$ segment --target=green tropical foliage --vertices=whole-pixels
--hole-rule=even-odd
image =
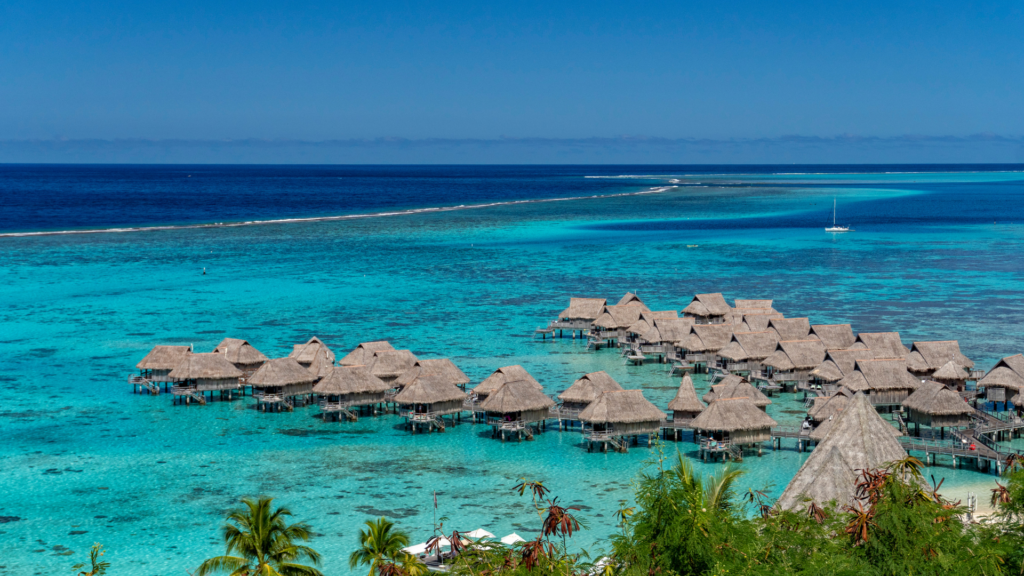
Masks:
[[[309,541],[312,535],[310,527],[304,523],[287,524],[286,519],[292,514],[286,507],[272,508],[273,498],[261,497],[257,499],[242,498],[242,507],[229,513],[222,533],[226,547],[225,555],[208,559],[201,564],[194,576],[204,576],[225,571],[232,576],[323,576],[317,568],[321,560],[320,555],[310,547],[299,543]],[[314,566],[302,564],[303,560],[307,561]]]
[[[105,574],[110,565],[109,562],[99,560],[104,554],[103,546],[99,543],[94,543],[90,551],[90,570],[87,572],[81,569],[85,567],[84,563],[77,564],[72,567],[72,571],[77,571],[78,576],[101,576]]]
[[[352,552],[349,558],[349,566],[353,569],[361,565],[369,567],[369,576],[419,576],[426,573],[426,567],[413,556],[404,552],[403,548],[408,547],[410,542],[408,534],[395,528],[395,524],[382,517],[378,519],[365,522],[367,529],[360,532],[358,549]]]

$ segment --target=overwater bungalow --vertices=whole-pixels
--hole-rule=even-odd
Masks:
[[[966,384],[969,377],[969,371],[952,360],[942,366],[932,374],[931,379],[941,383],[954,390],[963,393],[966,389]]]
[[[747,398],[757,407],[764,412],[772,402],[768,397],[759,390],[753,386],[744,378],[734,375],[727,375],[718,383],[711,386],[709,391],[703,397],[703,401],[709,404],[721,399],[736,398]]]
[[[588,339],[589,344],[597,348],[604,344],[624,342],[627,338],[627,330],[640,319],[641,314],[649,310],[640,305],[628,304],[624,305],[605,306],[598,317],[592,322]]]
[[[395,381],[403,374],[412,368],[418,360],[414,354],[409,350],[395,350],[379,350],[373,353],[368,365],[372,374],[388,384],[393,386]]]
[[[736,321],[732,323],[738,324],[736,332],[759,332],[768,330],[769,321],[773,319],[781,319],[785,317],[779,312],[767,313],[756,313],[744,312],[735,317]]]
[[[879,359],[885,358],[896,359],[900,359],[905,358],[909,351],[903,344],[901,340],[898,332],[887,332],[883,333],[859,333],[853,344],[850,348],[872,349],[874,352],[875,357]]]
[[[853,392],[863,392],[874,406],[899,406],[918,386],[921,382],[907,371],[905,360],[899,359],[874,359],[872,360],[856,360],[854,371],[839,381],[838,385],[846,387]]]
[[[492,425],[492,438],[501,437],[502,441],[506,441],[506,435],[512,435],[521,440],[524,434],[528,439],[532,439],[533,433],[531,427],[540,427],[550,416],[550,409],[556,404],[531,380],[510,380],[505,382],[479,404],[477,409],[485,412],[488,424]]]
[[[737,310],[764,310],[769,313],[775,312],[773,305],[773,300],[769,299],[736,299],[734,302],[734,308]]]
[[[226,391],[229,397],[241,388],[240,379],[243,373],[230,362],[224,354],[216,353],[184,354],[178,366],[171,370],[168,376],[175,383],[172,390],[176,402],[180,400],[187,404],[194,400],[202,404],[206,403],[205,395],[208,391],[212,400],[216,391],[223,400]]]
[[[185,356],[192,353],[191,346],[178,346],[156,345],[136,366],[139,371],[139,376],[131,379],[134,390],[140,387],[147,388],[150,392],[159,393],[158,383],[164,383],[165,391],[167,386],[172,380],[168,374],[181,363]]]
[[[955,391],[948,388],[942,383],[927,381],[919,384],[918,388],[903,401],[902,405],[908,413],[907,421],[915,424],[915,435],[920,436],[920,426],[924,425],[940,431],[940,437],[945,438],[945,428],[960,428],[970,426],[975,409],[971,406]]]
[[[524,380],[532,382],[539,389],[543,389],[540,383],[528,373],[526,369],[520,365],[512,365],[499,368],[486,378],[470,391],[469,397],[471,401],[477,404],[485,399],[507,381],[518,380]]]
[[[584,438],[588,446],[588,452],[594,449],[595,444],[599,444],[602,451],[607,451],[609,446],[618,451],[627,451],[630,437],[635,445],[641,436],[646,436],[649,446],[658,433],[666,414],[645,399],[641,390],[620,390],[604,392],[580,413],[579,418],[584,423]]]
[[[394,349],[390,342],[386,341],[361,342],[357,347],[343,357],[339,362],[340,365],[345,366],[368,365],[372,363],[373,355],[375,352]]]
[[[640,335],[639,339],[641,351],[645,354],[657,354],[666,361],[678,360],[680,359],[676,351],[675,343],[684,339],[690,332],[694,322],[693,318],[664,318],[652,320],[650,329]]]
[[[717,352],[714,366],[723,372],[747,376],[753,371],[759,371],[761,362],[775,351],[778,343],[778,333],[772,330],[766,330],[758,332],[737,332],[733,334],[730,343]]]
[[[568,330],[572,332],[572,336],[576,338],[576,331],[579,331],[579,337],[582,338],[584,331],[589,330],[592,323],[601,313],[608,301],[602,298],[570,298],[570,306],[560,313],[557,320],[551,321],[547,327],[551,330],[559,330],[559,336],[562,336],[562,330]]]
[[[908,455],[898,441],[899,431],[880,417],[865,394],[856,394],[844,409],[830,421],[830,425],[820,427],[812,433],[812,439],[819,430],[825,433],[818,438],[819,443],[787,486],[777,503],[784,510],[800,510],[813,503],[822,508],[832,500],[841,506],[854,505],[857,500],[857,483],[861,470],[877,469],[888,463],[903,459]]]
[[[961,353],[958,341],[954,340],[948,341],[936,341],[914,342],[906,358],[908,370],[920,379],[930,379],[932,374],[949,361],[953,361],[969,370],[975,363]]]
[[[406,418],[408,428],[414,432],[418,431],[425,426],[431,431],[435,429],[443,432],[448,425],[454,425],[456,416],[464,410],[464,404],[467,394],[454,385],[448,383],[436,376],[426,375],[415,379],[395,396],[395,402],[403,407],[402,415]],[[449,417],[450,422],[446,422],[445,416]]]
[[[247,384],[253,387],[258,409],[265,411],[279,411],[282,407],[291,411],[297,403],[302,403],[313,394],[313,385],[317,378],[308,368],[302,365],[294,357],[288,357],[268,360],[247,380]]]
[[[628,292],[615,304],[618,306],[629,306],[629,305],[642,307],[646,310],[648,309],[647,307],[637,294],[632,292]]]
[[[441,380],[465,390],[465,386],[470,382],[470,378],[449,359],[421,359],[416,361],[411,368],[404,372],[393,382],[393,386],[400,389],[407,385],[420,376],[431,375],[439,377]]]
[[[808,417],[814,422],[816,426],[824,422],[832,419],[842,411],[847,405],[853,393],[847,389],[843,388],[831,396],[820,396],[812,398],[812,404],[808,411]]]
[[[984,389],[987,401],[1007,403],[1010,397],[1024,389],[1024,355],[1019,354],[1002,358],[978,383],[979,389]]]
[[[733,324],[694,324],[691,328],[690,334],[676,345],[683,361],[691,371],[698,373],[707,371],[708,366],[714,364],[717,353],[730,342],[737,326]]]
[[[838,382],[845,376],[852,373],[855,369],[856,361],[874,359],[873,351],[866,349],[832,349],[826,351],[826,358],[819,366],[810,372],[812,388],[819,388],[828,396],[838,391]]]
[[[810,323],[808,318],[779,318],[769,320],[768,326],[767,330],[772,330],[777,333],[779,341],[795,341],[808,339],[810,331]]]
[[[834,350],[847,349],[855,343],[856,339],[850,324],[834,324],[832,325],[811,325],[808,337],[819,339],[823,344],[827,350]]]
[[[668,408],[672,413],[672,419],[668,426],[674,430],[675,437],[678,441],[681,428],[689,427],[693,419],[706,409],[706,405],[698,398],[690,374],[685,374],[682,379],[681,384],[674,399],[668,404]]]
[[[242,377],[247,378],[253,374],[268,358],[262,353],[245,340],[230,338],[224,338],[212,352],[222,354],[237,368],[243,373]]]
[[[626,331],[626,341],[632,344],[640,344],[642,335],[651,329],[655,320],[660,319],[678,319],[678,313],[674,310],[667,310],[663,311],[643,311],[637,321],[628,327]]]
[[[392,387],[372,374],[367,366],[359,365],[355,366],[334,366],[328,374],[313,386],[312,391],[319,397],[319,406],[325,420],[333,416],[337,421],[343,417],[347,420],[358,420],[357,413],[368,407],[385,403],[387,393]]]
[[[762,371],[755,377],[764,381],[770,386],[778,386],[783,389],[794,388],[807,390],[810,388],[811,372],[820,366],[825,359],[827,352],[819,339],[805,339],[803,340],[779,341],[775,351],[761,362]]]
[[[732,309],[728,304],[721,293],[711,293],[707,294],[697,294],[691,301],[682,311],[683,316],[694,318],[695,324],[718,324],[726,322],[727,317],[731,314]]]
[[[586,374],[579,378],[567,389],[558,396],[561,404],[557,410],[560,428],[564,422],[570,425],[575,421],[579,421],[579,414],[598,398],[604,392],[624,390],[620,384],[604,371],[599,371]]]
[[[771,430],[778,423],[763,411],[748,397],[731,397],[717,399],[708,404],[707,408],[691,421],[689,426],[700,434],[700,454],[702,459],[706,460],[720,454],[724,457],[742,458],[742,447],[757,447],[760,455],[760,444],[771,439]]]
[[[305,343],[294,345],[292,351],[288,357],[294,358],[297,362],[307,368],[313,367],[315,371],[320,372],[320,367],[325,363],[332,366],[336,358],[334,354],[319,338],[314,336]],[[318,365],[314,367],[314,362]]]

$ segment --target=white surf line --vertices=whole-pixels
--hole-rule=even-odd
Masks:
[[[383,212],[330,216],[217,223],[182,225],[149,226],[114,228],[53,231],[0,233],[0,238],[66,235],[118,233],[235,227],[278,224],[309,223],[410,215],[433,212],[441,212],[487,208],[500,206],[524,204],[613,198],[662,193],[678,186],[664,186],[642,191],[588,196],[519,200],[470,205],[463,205],[402,210],[390,212]]]

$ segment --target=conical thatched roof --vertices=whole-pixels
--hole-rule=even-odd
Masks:
[[[467,394],[454,385],[445,382],[434,376],[424,376],[413,381],[395,396],[395,403],[407,405],[416,404],[430,404],[460,400],[466,398]]]
[[[778,423],[759,408],[748,397],[737,397],[735,398],[725,398],[713,401],[691,423],[691,427],[698,430],[733,432],[740,430],[753,430],[775,427]]]
[[[600,371],[587,374],[578,379],[567,389],[559,395],[559,399],[563,402],[588,404],[594,401],[604,392],[622,390],[622,386],[604,371]]]
[[[915,372],[928,372],[936,370],[949,361],[954,361],[967,368],[973,367],[974,363],[960,352],[958,341],[952,340],[948,341],[938,341],[914,342],[910,351],[906,357],[908,369]]]
[[[313,387],[313,392],[325,395],[339,395],[382,392],[388,391],[392,387],[370,373],[369,367],[362,365],[355,366],[336,366],[331,369],[328,374]]]
[[[726,346],[731,340],[737,325],[731,324],[694,324],[691,328],[691,332],[679,345],[682,349],[692,352],[716,352]]]
[[[372,362],[373,354],[378,351],[389,350],[394,350],[393,346],[387,341],[373,341],[360,343],[357,347],[342,358],[339,364],[343,366],[368,365]]]
[[[619,423],[660,422],[666,418],[666,414],[644,398],[642,390],[621,390],[602,393],[599,397],[580,413],[579,418],[582,422],[597,423]]]
[[[396,378],[414,366],[418,359],[410,350],[379,350],[373,354],[370,365],[370,369],[373,374],[379,378]]]
[[[817,338],[822,341],[826,349],[846,349],[853,345],[856,339],[850,324],[835,324],[833,325],[813,325],[811,326],[809,335]]]
[[[748,398],[757,407],[764,407],[772,403],[772,401],[743,378],[735,375],[727,375],[717,384],[713,385],[709,391],[703,396],[703,400],[709,404],[717,400],[732,398]]]
[[[846,375],[851,374],[855,369],[856,360],[867,360],[875,358],[872,350],[865,349],[847,349],[843,350],[827,350],[826,359],[809,374],[814,377],[826,382],[836,382],[840,380]]]
[[[851,347],[869,349],[873,350],[875,358],[886,359],[905,358],[909,351],[902,343],[898,332],[887,332],[885,333],[860,333]]]
[[[187,354],[191,354],[191,346],[175,346],[157,345],[135,366],[141,370],[172,370],[178,366]]]
[[[710,293],[708,294],[699,294],[695,295],[690,304],[682,310],[682,314],[700,317],[724,316],[730,313],[732,309],[728,304],[721,293]]]
[[[231,363],[223,354],[215,353],[202,353],[198,354],[185,354],[180,363],[168,374],[171,378],[179,380],[204,379],[225,379],[238,378],[242,376],[242,372]]]
[[[496,370],[489,376],[471,390],[480,395],[487,395],[497,390],[501,385],[507,381],[516,380],[525,380],[534,383],[538,389],[542,389],[540,383],[535,379],[520,365],[513,365],[500,368]]]
[[[636,306],[643,307],[646,311],[647,307],[646,306],[637,294],[631,292],[627,292],[616,304],[618,306]]]
[[[627,330],[627,332],[639,335],[643,334],[652,329],[653,321],[657,319],[674,319],[679,317],[675,310],[668,310],[666,311],[646,311],[642,312],[638,320],[631,325]]]
[[[689,334],[694,322],[694,318],[656,318],[651,321],[651,328],[641,334],[641,338],[646,341],[652,343],[675,343],[685,338]]]
[[[759,313],[753,314],[744,312],[738,319],[738,326],[736,331],[758,332],[767,330],[769,322],[773,319],[781,319],[785,317],[780,313]]]
[[[614,306],[605,306],[602,310],[601,314],[593,321],[592,326],[608,330],[620,329],[624,329],[629,327],[638,321],[645,308],[637,305],[618,305]]]
[[[526,380],[511,380],[504,383],[479,404],[479,409],[488,412],[506,414],[518,412],[540,410],[547,409],[555,405],[554,401],[546,395],[533,382]]]
[[[701,412],[705,409],[705,405],[698,398],[690,375],[686,374],[683,378],[680,386],[675,397],[668,405],[669,410],[674,411],[692,413],[697,413]]]
[[[826,350],[819,339],[805,340],[779,341],[776,351],[762,361],[763,365],[773,367],[780,371],[801,370],[812,370],[818,367],[825,360]]]
[[[917,388],[920,381],[907,371],[905,361],[900,359],[877,359],[873,360],[856,360],[855,371],[845,377],[838,383],[854,392],[861,392],[869,390],[913,390]]]
[[[899,432],[880,417],[865,395],[857,393],[840,414],[834,417],[828,431],[786,488],[777,503],[781,508],[790,510],[804,507],[808,498],[820,506],[835,499],[840,506],[853,503],[856,493],[855,484],[858,470],[879,468],[888,463],[906,457],[906,453],[897,439]]]
[[[770,320],[767,329],[777,331],[779,341],[788,341],[804,340],[808,338],[810,331],[810,324],[808,318],[779,318]]]
[[[570,304],[568,308],[562,311],[559,315],[559,319],[574,319],[593,320],[597,318],[607,303],[606,299],[596,298],[570,298]]]
[[[749,299],[736,299],[734,302],[736,310],[743,309],[772,309],[773,300],[769,299],[759,299],[755,300]]]
[[[398,377],[395,381],[395,385],[400,386],[404,386],[410,383],[418,377],[426,375],[432,375],[437,376],[442,380],[454,385],[462,385],[470,382],[469,377],[464,374],[450,359],[445,358],[443,359],[420,359],[408,370]]]
[[[316,359],[318,353],[322,348],[326,353],[326,357],[331,365],[334,363],[335,355],[319,338],[314,336],[304,344],[294,345],[293,350],[288,356],[294,358],[301,364],[310,364]]]
[[[229,338],[224,338],[212,352],[224,354],[230,363],[234,364],[249,365],[259,364],[269,359],[245,340]]]
[[[917,412],[937,416],[968,415],[973,414],[975,410],[956,392],[948,388],[943,384],[931,381],[927,381],[920,384],[917,389],[904,400],[902,405]]]
[[[775,331],[767,330],[759,332],[737,332],[732,335],[732,339],[730,343],[717,352],[717,356],[735,361],[762,360],[771,354],[776,348],[778,337]]]
[[[247,380],[247,384],[258,387],[272,387],[311,383],[317,378],[306,368],[299,364],[295,358],[287,357],[268,360]]]
[[[968,374],[964,367],[961,366],[951,359],[932,374],[932,379],[939,381],[958,381],[967,380]]]

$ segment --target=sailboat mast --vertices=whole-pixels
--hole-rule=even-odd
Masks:
[[[835,227],[836,219],[836,198],[834,197],[833,217],[833,227]]]

